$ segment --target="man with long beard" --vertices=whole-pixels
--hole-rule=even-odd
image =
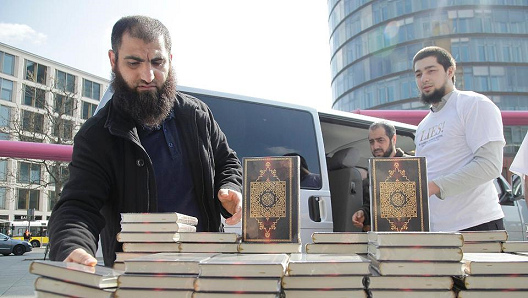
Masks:
[[[456,63],[450,53],[440,47],[428,47],[418,51],[413,60],[416,83],[421,95],[421,99],[425,104],[429,104],[431,110],[418,126],[415,139],[416,149],[416,156],[426,156],[427,167],[431,231],[455,231],[504,230],[503,219],[504,215],[498,201],[498,196],[492,180],[501,175],[504,143],[503,126],[500,111],[496,105],[484,95],[469,91],[460,91],[455,88]]]
[[[85,123],[75,137],[72,161],[69,166],[70,178],[62,191],[61,198],[54,208],[49,224],[51,246],[50,259],[73,262],[94,266],[97,262],[94,257],[100,233],[105,266],[111,266],[115,260],[115,252],[122,251],[122,245],[116,241],[116,235],[120,230],[120,213],[131,212],[177,212],[198,217],[197,231],[222,231],[221,215],[225,216],[227,224],[237,224],[241,218],[241,165],[207,106],[197,99],[177,91],[171,67],[171,39],[167,28],[157,20],[142,15],[121,18],[113,27],[109,57],[114,77],[112,84],[114,95],[105,107]]]
[[[372,154],[375,157],[405,157],[410,155],[405,154],[403,150],[399,148],[396,148],[397,135],[396,134],[396,128],[388,122],[384,121],[380,121],[371,124],[369,128],[368,138]],[[365,231],[370,231],[370,197],[369,180],[368,176],[363,178],[363,206],[353,214],[352,219],[353,225]]]

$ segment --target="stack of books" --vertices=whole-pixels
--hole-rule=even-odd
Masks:
[[[462,248],[464,253],[498,253],[502,252],[502,242],[506,241],[508,237],[507,231],[503,230],[496,230],[492,231],[465,231],[461,232],[464,239],[464,244]]]
[[[326,232],[314,232],[312,235],[312,239],[313,243],[306,243],[306,253],[323,254],[345,254],[349,255],[362,254],[367,255],[367,250],[368,240],[367,233],[363,232],[332,232],[334,233]]]
[[[207,298],[224,297],[279,297],[281,289],[281,279],[284,275],[286,270],[289,258],[287,254],[218,254],[199,263],[199,274],[194,284],[194,298],[207,297]]]
[[[467,298],[476,297],[480,298],[497,297],[528,297],[528,256],[505,253],[464,253],[463,259],[465,275],[461,277],[455,278],[455,285],[459,290],[458,297],[463,298]]]
[[[29,272],[36,275],[40,275],[36,279],[34,284],[37,297],[64,296],[68,296],[98,298],[112,298],[116,289],[118,278],[123,272],[100,266],[92,267],[73,263],[50,261],[33,261],[29,267]]]
[[[194,253],[159,253],[147,255],[142,257],[124,260],[125,272],[118,279],[118,288],[115,293],[115,297],[149,297],[153,298],[170,297],[192,297],[194,290],[194,282],[198,276],[199,270],[198,263],[215,255],[214,254]]]
[[[289,261],[287,273],[282,279],[282,287],[286,297],[324,297],[328,298],[333,297],[366,297],[366,293],[363,289],[362,281],[365,276],[370,274],[369,269],[370,262],[364,257],[357,255],[329,254],[292,254]]]
[[[364,281],[364,285],[369,294],[374,297],[456,297],[456,293],[452,290],[453,282],[451,276],[463,276],[462,250],[463,240],[461,233],[421,232],[368,232],[369,241],[368,254],[374,272],[372,276],[367,276]]]

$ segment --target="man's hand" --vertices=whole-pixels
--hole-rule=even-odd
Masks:
[[[363,228],[364,223],[365,219],[364,212],[363,210],[357,210],[353,215],[352,219],[354,226],[358,227],[359,228]]]
[[[431,197],[429,196],[440,194],[440,189],[433,181],[429,181],[431,182],[428,182],[428,197]]]
[[[232,216],[226,219],[226,224],[231,225],[237,224],[241,220],[242,214],[242,197],[241,193],[233,190],[227,189],[220,189],[218,193],[218,197],[222,205]]]
[[[67,258],[63,261],[66,262],[72,262],[93,267],[97,264],[97,260],[91,255],[87,253],[84,249],[80,248],[77,248],[69,254]]]

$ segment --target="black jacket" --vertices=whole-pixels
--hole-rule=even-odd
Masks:
[[[75,137],[72,161],[69,166],[70,177],[63,190],[59,201],[54,208],[49,223],[49,232],[51,245],[50,259],[63,261],[75,248],[82,248],[92,255],[96,254],[98,238],[100,233],[105,266],[110,266],[114,263],[116,251],[122,251],[122,245],[116,241],[116,235],[120,230],[120,212],[157,212],[156,182],[153,168],[150,158],[140,143],[134,122],[118,110],[111,101],[94,116],[87,120]],[[231,216],[221,206],[217,194],[220,188],[227,188],[241,192],[242,176],[241,166],[235,152],[229,147],[225,136],[214,119],[212,113],[204,103],[193,97],[179,92],[174,107],[175,118],[181,130],[182,144],[186,147],[194,184],[196,197],[202,216],[203,227],[208,231],[223,231],[220,214],[226,217]]]
[[[363,184],[363,204],[361,208],[358,210],[363,210],[365,218],[364,225],[364,226],[369,225],[370,227],[371,223],[370,210],[370,185],[369,178],[367,175],[367,178],[363,179],[362,186]],[[399,148],[396,148],[396,153],[394,157],[409,157],[410,155],[405,154],[405,152]]]

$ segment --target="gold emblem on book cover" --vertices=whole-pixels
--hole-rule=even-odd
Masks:
[[[400,170],[398,162],[395,162],[393,170],[389,170],[389,175],[384,182],[380,182],[380,194],[381,218],[385,218],[390,224],[391,230],[398,231],[403,231],[408,230],[408,224],[412,218],[416,218],[417,216],[418,208],[416,190],[416,184],[414,181],[410,181],[406,175],[405,170]]]
[[[279,220],[286,217],[286,181],[281,181],[279,177],[276,174],[276,170],[271,168],[271,162],[266,162],[266,167],[264,170],[260,170],[260,174],[255,182],[250,182],[250,218],[255,218],[259,224],[259,230],[264,230],[266,239],[271,236],[271,231],[276,229],[276,225]]]

